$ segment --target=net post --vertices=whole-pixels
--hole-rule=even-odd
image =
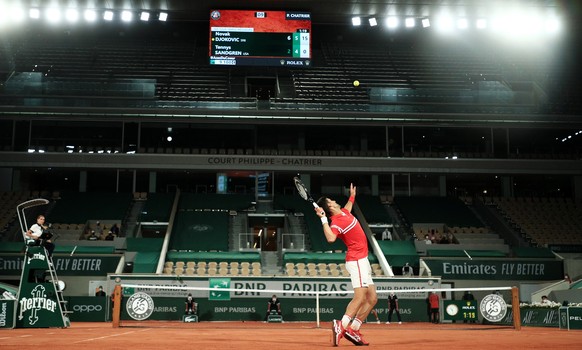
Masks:
[[[117,285],[114,287],[113,296],[113,301],[114,305],[113,306],[112,327],[115,328],[119,328],[120,324],[121,304],[121,292],[122,288],[121,285]]]
[[[520,314],[519,295],[519,291],[517,287],[513,286],[511,290],[512,294],[512,299],[513,321],[513,325],[515,330],[521,330],[521,319]]]

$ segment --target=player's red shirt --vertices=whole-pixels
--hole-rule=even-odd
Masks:
[[[346,261],[355,261],[364,258],[368,256],[368,247],[366,235],[358,221],[346,208],[341,208],[342,212],[331,217],[331,225],[330,227],[333,233],[341,239],[347,245]]]

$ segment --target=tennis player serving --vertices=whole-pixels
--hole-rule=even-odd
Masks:
[[[346,268],[349,272],[354,290],[354,296],[348,305],[344,315],[341,320],[333,320],[332,328],[333,336],[332,342],[334,346],[338,346],[342,336],[358,346],[370,344],[363,339],[360,329],[362,325],[362,320],[365,320],[377,302],[376,288],[371,276],[371,268],[368,258],[368,243],[367,238],[359,222],[351,213],[356,194],[356,187],[350,184],[350,197],[343,209],[336,201],[326,197],[321,197],[317,202],[319,208],[315,208],[316,213],[321,219],[325,236],[329,243],[334,243],[338,237],[347,245],[346,260]]]

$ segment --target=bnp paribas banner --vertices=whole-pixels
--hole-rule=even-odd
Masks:
[[[61,256],[55,255],[53,261],[58,276],[103,276],[115,272],[121,256],[89,256],[85,255]],[[0,255],[0,275],[21,275],[23,264],[23,255],[11,254]]]
[[[426,259],[424,261],[429,267],[433,276],[440,276],[444,279],[495,280],[558,280],[563,279],[564,274],[562,261],[518,260],[505,261],[477,260],[436,260]]]
[[[288,279],[282,278],[278,279],[264,278],[187,278],[161,278],[157,276],[151,279],[141,277],[115,276],[110,275],[110,278],[119,278],[119,283],[132,286],[123,291],[124,296],[128,296],[134,293],[141,292],[146,293],[152,297],[185,297],[187,292],[180,287],[201,288],[200,290],[194,290],[195,295],[217,301],[227,301],[231,298],[247,298],[266,297],[276,294],[280,297],[304,299],[315,299],[315,292],[320,292],[320,299],[334,299],[341,298],[350,300],[353,296],[351,283],[348,278],[336,279]],[[440,287],[440,278],[426,278],[404,279],[375,279],[375,284],[378,291],[387,291],[420,290]],[[401,298],[426,300],[427,292],[417,291],[403,294]],[[380,298],[388,295],[380,293]],[[112,289],[114,284],[110,284]]]

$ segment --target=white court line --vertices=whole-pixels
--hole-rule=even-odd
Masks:
[[[27,335],[22,335],[18,337],[24,338],[25,337],[29,337],[33,335],[29,334]]]
[[[122,336],[120,335],[125,335],[133,333],[138,332],[149,330],[150,329],[142,329],[144,330],[133,331],[117,334],[106,336],[91,338],[75,342],[73,344],[79,343],[96,340],[103,339],[111,337]]]

